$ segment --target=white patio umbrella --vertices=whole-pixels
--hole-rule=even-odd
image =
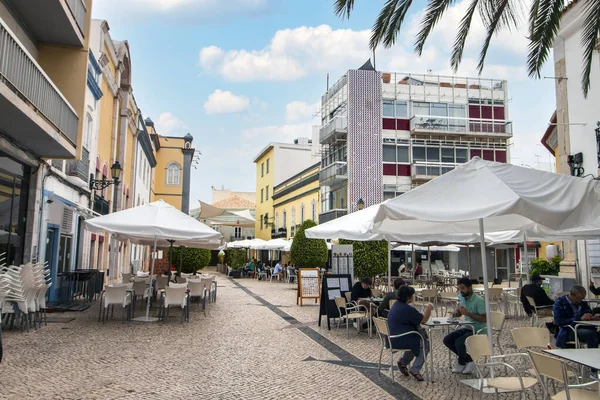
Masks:
[[[492,232],[541,228],[548,228],[556,231],[579,228],[600,217],[600,199],[598,182],[579,178],[505,164],[484,161],[476,157],[470,161],[439,177],[402,195],[381,204],[374,221],[374,231],[383,234],[398,232],[425,233],[478,233],[480,237],[485,294],[488,299],[488,277],[485,253],[485,228]],[[487,327],[489,340],[492,346],[489,304],[486,300]]]
[[[415,251],[432,251],[453,252],[459,252],[460,248],[456,246],[450,245],[443,246],[414,246]],[[399,245],[392,250],[397,251],[412,251],[413,246],[409,245]]]
[[[221,244],[223,235],[193,218],[161,200],[155,202],[87,220],[83,223],[86,229],[97,232],[107,231],[120,240],[130,240],[133,244],[152,245],[156,254],[156,246],[169,246],[173,240],[182,245],[189,247],[217,249]],[[147,305],[146,316],[135,320],[154,321],[158,319],[149,317],[150,301],[149,295]],[[151,275],[154,275],[154,256],[151,265]]]
[[[258,242],[251,245],[250,249],[263,250],[277,250],[281,251],[287,247],[291,246],[291,242],[281,238],[276,238],[278,239],[273,239],[266,241],[262,243]]]

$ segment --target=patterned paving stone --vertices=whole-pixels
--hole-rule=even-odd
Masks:
[[[448,354],[441,341],[443,332],[433,332],[432,339],[435,356],[435,383],[425,383],[404,377],[396,371],[396,382],[391,381],[388,366],[378,375],[379,339],[351,330],[349,339],[344,329],[328,331],[326,326],[317,326],[319,306],[309,302],[302,307],[296,306],[294,285],[245,279],[232,280],[219,275],[219,295],[217,303],[210,304],[211,314],[206,318],[194,303],[191,309],[191,322],[180,324],[178,314],[174,309],[168,322],[147,324],[132,322],[122,323],[120,311],[115,310],[115,319],[103,324],[97,323],[98,309],[97,303],[85,312],[60,314],[61,320],[75,318],[71,322],[52,323],[32,332],[4,331],[5,358],[0,367],[0,399],[262,399],[466,399],[479,394],[459,382],[463,377],[452,374],[448,367]],[[512,318],[507,320],[501,342],[506,346],[511,342],[509,332],[512,327],[527,325],[525,318]],[[541,389],[537,387],[528,394],[528,399],[542,399]],[[513,394],[499,396],[504,399],[516,398]],[[141,316],[141,306],[135,313]],[[526,363],[518,366],[525,370]]]

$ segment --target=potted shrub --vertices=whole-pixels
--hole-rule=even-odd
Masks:
[[[225,253],[225,261],[227,265],[231,268],[230,276],[234,278],[241,278],[242,269],[245,263],[246,251],[241,249],[228,249]]]

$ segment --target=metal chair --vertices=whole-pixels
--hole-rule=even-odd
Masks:
[[[502,312],[492,311],[490,313],[491,320],[490,320],[492,331],[492,336],[495,337],[496,341],[500,354],[502,354],[503,350],[500,341],[500,337],[503,327],[505,320],[505,316]],[[482,328],[476,333],[479,334],[487,329],[486,328]]]
[[[533,310],[531,318],[531,326],[537,326],[539,322],[539,318],[549,317],[553,316],[552,311],[553,306],[549,305],[550,306],[537,306],[533,298],[527,295],[526,298]]]
[[[541,382],[542,387],[544,391],[544,399],[549,398],[548,385],[543,382],[542,377],[552,379],[559,382],[564,386],[564,390],[550,397],[553,400],[598,400],[598,392],[590,390],[585,390],[586,387],[594,387],[598,385],[598,381],[592,381],[587,383],[570,385],[568,381],[568,372],[565,364],[561,359],[528,350],[529,355],[533,363],[537,375]]]
[[[338,309],[339,315],[337,327],[339,331],[339,329],[341,318],[344,317],[346,321],[347,335],[349,339],[349,322],[351,319],[356,321],[359,327],[359,333],[360,331],[360,322],[362,318],[368,319],[369,330],[370,328],[370,324],[369,313],[366,307],[362,305],[354,305],[354,303],[347,303],[343,298],[339,297],[335,297],[335,303]]]
[[[392,380],[394,383],[394,355],[395,353],[411,351],[410,349],[398,349],[393,348],[391,340],[395,338],[404,337],[411,335],[417,335],[421,343],[421,351],[425,351],[425,346],[424,342],[425,340],[419,332],[413,331],[397,335],[390,335],[387,319],[379,317],[374,318],[374,323],[381,342],[381,347],[378,368],[378,373],[381,374],[381,364],[384,350],[387,348],[390,353],[390,365]],[[425,363],[425,373],[427,377],[429,377],[427,363]]]
[[[466,344],[467,352],[473,359],[479,381],[480,400],[483,395],[484,386],[488,388],[495,389],[496,398],[498,398],[498,390],[513,392],[519,392],[519,399],[523,399],[523,394],[538,383],[538,379],[530,377],[522,377],[516,368],[509,364],[500,360],[510,357],[522,357],[526,355],[519,353],[515,353],[504,355],[492,356],[493,352],[490,344],[487,335],[474,335],[467,338],[465,344]],[[491,373],[493,367],[503,367],[514,372],[515,376],[497,376],[494,372],[492,378],[484,379],[483,368],[489,368]]]

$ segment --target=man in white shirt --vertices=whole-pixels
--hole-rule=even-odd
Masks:
[[[282,271],[282,268],[279,262],[278,262],[275,267],[273,273],[274,274],[276,274]]]

